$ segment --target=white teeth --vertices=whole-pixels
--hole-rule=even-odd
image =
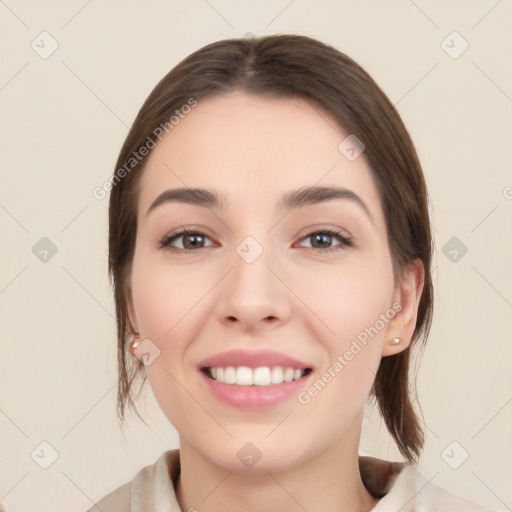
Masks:
[[[271,375],[269,367],[257,367],[253,372],[254,378],[253,376],[253,381],[254,385],[263,386],[270,385],[271,381]]]
[[[253,383],[253,374],[252,370],[248,367],[247,367],[242,366],[237,368],[236,373],[236,384],[239,385],[252,385]]]
[[[271,382],[273,384],[278,384],[283,382],[283,372],[282,367],[275,367],[272,369]]]
[[[224,382],[228,384],[235,384],[236,382],[236,375],[235,368],[233,367],[227,367],[224,372]]]
[[[284,377],[283,378],[285,382],[289,382],[293,380],[294,376],[294,369],[290,368],[287,368],[284,373]]]
[[[245,386],[253,385],[258,386],[267,386],[273,384],[280,384],[284,382],[289,382],[300,379],[305,373],[305,370],[291,368],[275,367],[259,367],[254,369],[244,366],[234,367],[230,366],[225,368],[219,367],[209,368],[208,371],[213,379],[224,383]]]

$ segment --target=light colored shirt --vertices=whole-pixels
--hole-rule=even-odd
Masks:
[[[491,511],[474,503],[454,495],[427,480],[415,466],[407,463],[390,462],[372,457],[360,456],[359,461],[361,477],[366,488],[374,497],[381,498],[372,512],[480,512]],[[179,448],[164,452],[155,463],[142,468],[131,481],[121,486],[103,498],[86,512],[183,512],[178,503],[175,492],[180,470]]]

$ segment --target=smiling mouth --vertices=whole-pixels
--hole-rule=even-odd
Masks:
[[[255,368],[251,368],[246,366],[239,366],[237,367],[230,366],[226,367],[205,367],[200,369],[208,378],[222,383],[240,386],[266,386],[285,383],[298,380],[311,373],[312,368],[299,369],[288,367],[275,366],[271,367],[265,366]]]

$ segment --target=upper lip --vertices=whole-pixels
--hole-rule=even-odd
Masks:
[[[312,368],[310,365],[287,355],[273,351],[263,350],[256,351],[234,350],[219,353],[201,361],[198,368],[232,367],[245,366],[251,368],[264,367],[266,366],[271,367],[280,366],[286,368],[303,369]]]

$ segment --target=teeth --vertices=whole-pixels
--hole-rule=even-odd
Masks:
[[[272,369],[271,378],[271,383],[274,384],[278,384],[283,382],[283,371],[282,367],[275,367]]]
[[[227,367],[224,372],[224,382],[228,384],[235,384],[236,382],[236,372],[234,367]]]
[[[289,382],[293,380],[294,376],[294,369],[290,368],[287,368],[284,373],[284,377],[283,378],[285,382]]]
[[[289,382],[300,379],[306,372],[305,370],[291,368],[275,367],[259,367],[254,369],[244,366],[234,367],[230,366],[225,368],[220,367],[214,368],[208,368],[209,373],[213,379],[224,383],[245,386],[255,385],[256,386],[267,386],[273,384],[280,384],[284,382]]]
[[[236,376],[235,383],[238,385],[252,385],[253,383],[253,373],[251,369],[250,368],[241,366],[236,369]]]
[[[249,369],[253,375],[253,380],[252,384],[260,386],[270,385],[271,381],[271,375],[269,367],[259,367],[253,370]],[[238,381],[237,384],[241,384]]]

